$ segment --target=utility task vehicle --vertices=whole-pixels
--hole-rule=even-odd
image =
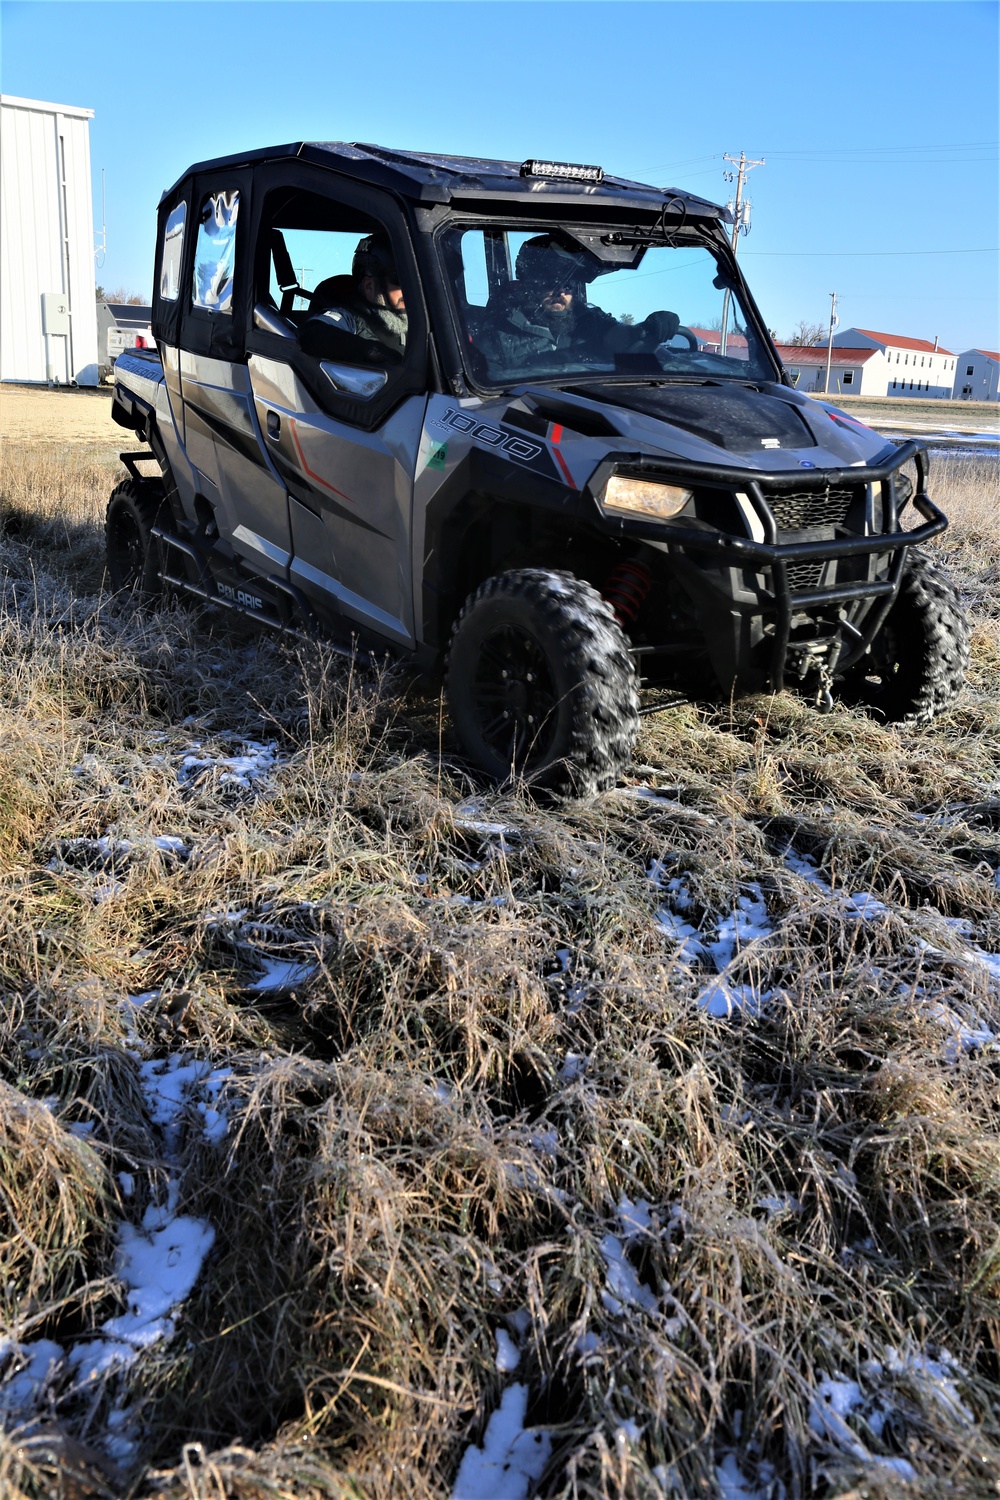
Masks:
[[[160,201],[152,325],[158,351],[127,351],[115,364],[114,416],[150,449],[122,455],[130,476],[111,495],[106,520],[110,582],[145,596],[176,589],[290,632],[326,632],[346,650],[393,647],[425,669],[443,668],[454,732],[468,762],[500,781],[514,773],[561,794],[586,794],[612,785],[631,754],[640,714],[673,701],[795,687],[827,707],[837,693],[891,718],[930,719],[960,691],[969,632],[951,586],[916,548],[948,524],[927,495],[927,458],[919,442],[891,443],[846,413],[793,390],[734,259],[723,209],[699,198],[606,176],[600,168],[534,160],[523,164],[393,151],[370,145],[298,143],[210,161],[189,169]],[[397,333],[387,342],[370,332],[380,306]]]

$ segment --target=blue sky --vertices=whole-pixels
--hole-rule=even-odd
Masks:
[[[430,150],[522,159],[530,155],[599,163],[608,171],[726,201],[724,153],[767,159],[749,178],[753,226],[738,252],[768,324],[785,337],[800,319],[825,322],[831,290],[838,293],[842,328],[855,325],[931,338],[954,350],[998,346],[998,7],[990,0],[767,0],[644,0],[363,3],[173,0],[169,3],[3,0],[0,81],[4,93],[94,108],[91,135],[96,225],[100,224],[100,168],[107,177],[107,256],[97,280],[149,295],[156,204],[161,193],[193,160],[296,139],[343,139]]]

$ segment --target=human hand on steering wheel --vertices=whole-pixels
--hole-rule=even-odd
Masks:
[[[675,312],[664,310],[651,313],[640,326],[645,333],[644,342],[651,342],[655,348],[668,343],[678,336],[686,340],[688,348],[697,352],[699,342],[692,330],[680,324],[678,316]]]

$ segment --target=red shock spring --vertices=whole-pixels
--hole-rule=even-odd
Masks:
[[[652,586],[652,574],[644,563],[634,560],[624,560],[616,565],[605,582],[602,591],[603,598],[611,605],[620,624],[625,628],[634,621]]]

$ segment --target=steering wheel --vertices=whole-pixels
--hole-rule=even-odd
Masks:
[[[697,352],[699,347],[697,337],[691,329],[683,325],[678,325],[670,340],[659,344],[658,349],[668,353],[678,353],[682,351],[670,348],[674,338],[680,337],[685,340],[689,350]]]

